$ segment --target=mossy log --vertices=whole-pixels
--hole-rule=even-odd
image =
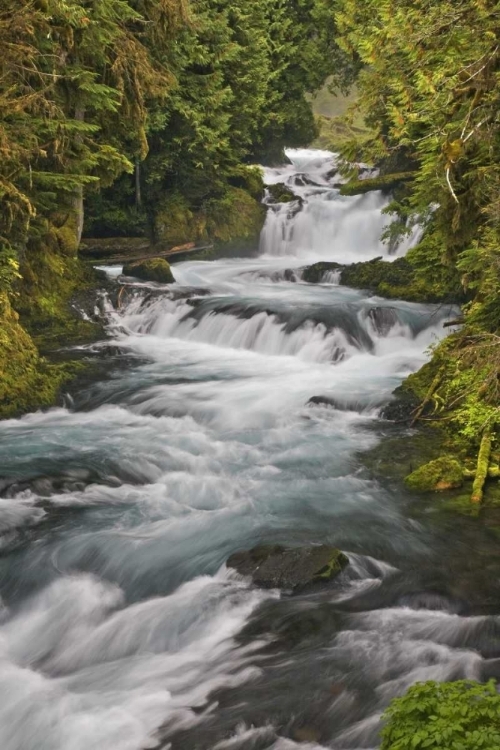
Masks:
[[[474,504],[479,504],[483,501],[484,485],[488,474],[489,462],[491,454],[492,444],[492,435],[491,428],[486,430],[482,438],[478,458],[476,476],[474,481],[471,502]]]
[[[401,173],[382,175],[375,177],[363,179],[353,179],[341,187],[340,194],[346,196],[352,196],[366,193],[371,191],[380,190],[388,193],[402,183],[411,180],[414,176],[414,172],[401,172]]]
[[[496,465],[489,465],[487,473],[487,478],[492,479],[500,479],[500,466]],[[477,470],[464,469],[463,473],[464,479],[475,479],[477,475]]]

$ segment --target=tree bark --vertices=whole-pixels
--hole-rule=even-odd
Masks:
[[[138,156],[136,156],[135,163],[135,202],[137,208],[141,208],[142,204],[141,183],[141,177],[140,160]]]

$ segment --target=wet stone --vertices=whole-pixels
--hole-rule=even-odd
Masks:
[[[296,591],[310,585],[325,583],[335,578],[348,565],[349,561],[346,555],[336,548],[323,545],[319,546],[292,548],[285,548],[279,545],[273,546],[258,546],[250,550],[236,553],[227,560],[228,567],[236,570],[242,575],[251,576],[254,584],[263,588],[282,588],[288,590]]]

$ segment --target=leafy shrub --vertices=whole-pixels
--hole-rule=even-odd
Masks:
[[[410,688],[406,695],[393,701],[383,717],[387,722],[382,732],[381,750],[498,750],[500,746],[500,695],[493,680],[486,685],[468,681],[441,683],[430,682],[418,684]]]

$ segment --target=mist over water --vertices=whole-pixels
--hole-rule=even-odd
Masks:
[[[334,158],[328,152],[294,151],[285,167],[266,171],[267,182],[285,182],[297,194],[297,203],[270,205],[259,258],[176,264],[174,287],[135,283],[120,310],[109,310],[109,337],[120,353],[107,375],[73,395],[72,405],[2,423],[0,522],[0,747],[5,750],[133,750],[160,747],[175,750],[342,750],[377,747],[380,715],[390,699],[420,679],[483,678],[494,671],[500,621],[489,605],[498,593],[498,559],[486,534],[477,544],[477,526],[454,520],[433,524],[430,514],[413,514],[400,490],[381,485],[360,465],[358,453],[375,445],[388,427],[378,421],[379,409],[402,379],[426,362],[428,347],[442,336],[448,308],[382,300],[338,285],[338,275],[329,273],[318,286],[301,282],[301,268],[317,259],[353,262],[389,254],[379,238],[387,219],[381,194],[343,199],[339,194]],[[261,542],[338,545],[352,562],[332,588],[291,598],[278,591],[262,591],[224,566],[228,555]],[[492,572],[485,582],[481,562],[466,560],[476,542],[475,555],[484,555]],[[318,395],[331,400],[331,405],[309,402]]]

